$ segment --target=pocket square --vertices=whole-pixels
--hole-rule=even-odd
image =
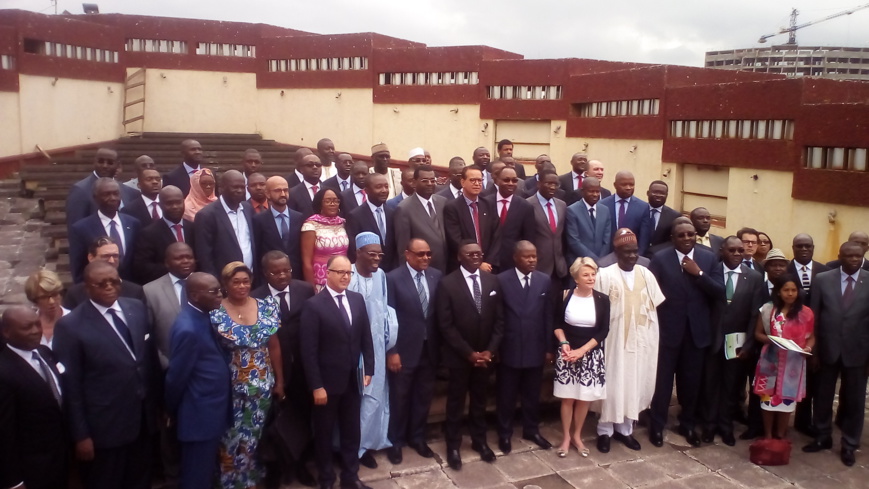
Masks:
[[[59,374],[61,374],[65,373],[66,370],[64,365],[60,362],[57,362],[56,365],[57,370]]]
[[[489,296],[493,296],[497,295],[497,292],[496,291],[492,291],[489,295]]]
[[[546,296],[546,292],[544,292],[540,294],[540,297]]]
[[[144,340],[147,341],[149,340],[150,336],[150,334],[148,333],[144,336]]]

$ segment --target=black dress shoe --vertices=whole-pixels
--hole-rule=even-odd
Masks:
[[[377,468],[378,465],[371,452],[372,451],[366,451],[359,459],[360,464],[368,468],[373,469]]]
[[[704,430],[700,438],[703,443],[712,443],[714,442],[715,432],[710,430]]]
[[[387,451],[387,457],[390,462],[394,465],[401,464],[403,460],[403,456],[401,447],[396,447],[392,446]]]
[[[742,433],[739,437],[739,439],[744,440],[753,440],[759,437],[762,433],[758,430],[756,430],[749,428],[749,429]]]
[[[628,448],[632,450],[639,451],[641,447],[640,443],[631,435],[625,435],[615,432],[612,437],[614,439],[624,444]]]
[[[358,480],[355,481],[351,483],[341,483],[341,489],[371,489],[369,486],[365,485],[362,481]]]
[[[299,463],[296,468],[296,480],[301,484],[308,487],[316,487],[317,485],[316,480],[303,463]]]
[[[855,454],[854,450],[842,447],[841,452],[841,460],[843,464],[849,467],[853,466],[855,463]]]
[[[610,440],[610,436],[606,435],[598,435],[596,445],[599,452],[604,453],[609,453],[611,441]]]
[[[723,443],[729,446],[734,446],[736,442],[735,438],[732,432],[730,433],[721,434],[721,439]]]
[[[526,440],[531,441],[543,449],[552,449],[552,444],[538,433],[536,433],[532,435],[523,435],[523,439]]]
[[[457,449],[447,449],[447,461],[450,468],[457,471],[461,470],[462,466],[462,462],[459,450]]]
[[[426,458],[434,458],[434,453],[431,449],[426,443],[422,442],[417,444],[410,444],[408,445],[416,451],[421,457]]]
[[[802,448],[803,452],[810,453],[815,453],[824,450],[832,448],[832,439],[819,440],[817,439],[811,443],[806,445]]]
[[[503,454],[509,454],[512,450],[512,445],[510,437],[499,437],[498,445]]]
[[[678,429],[678,433],[686,439],[686,440],[691,446],[698,447],[701,445],[701,441],[695,431],[686,428],[681,425]]]
[[[664,442],[663,439],[663,435],[661,431],[655,430],[649,430],[649,439],[652,444],[656,447],[662,447]]]
[[[488,445],[484,443],[472,443],[471,448],[479,453],[483,461],[490,463],[494,462],[497,459],[494,453]]]

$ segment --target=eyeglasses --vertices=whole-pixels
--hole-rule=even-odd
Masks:
[[[104,289],[111,287],[115,288],[120,287],[121,283],[122,283],[121,279],[106,279],[99,282],[90,282],[89,285],[93,287]]]
[[[463,255],[468,257],[471,258],[482,258],[485,254],[481,252],[465,252],[467,253],[463,253]]]
[[[323,199],[323,204],[329,205],[333,205],[340,204],[340,201],[337,199]]]
[[[384,253],[380,252],[381,253],[370,251],[365,253],[371,258],[376,258],[383,259],[385,255]]]
[[[215,295],[222,294],[221,288],[217,287],[219,288],[206,289],[206,292],[210,294]]]
[[[328,269],[329,272],[337,274],[342,277],[351,277],[355,273],[351,270],[342,270]]]
[[[746,245],[755,245],[759,242],[755,240],[742,240],[742,242]]]
[[[431,258],[433,255],[431,251],[416,251],[406,250],[410,253],[420,258],[422,258],[426,257]]]
[[[676,237],[681,238],[690,237],[694,237],[696,236],[696,232],[692,232],[694,231],[690,232],[686,232],[678,233],[677,232]]]
[[[472,183],[480,183],[480,185],[483,181],[483,179],[481,178],[469,178],[468,181]]]
[[[273,277],[291,275],[292,272],[291,269],[284,269],[273,272],[268,272],[269,277]]]
[[[504,178],[501,180],[505,183],[518,183],[519,179],[517,178]]]

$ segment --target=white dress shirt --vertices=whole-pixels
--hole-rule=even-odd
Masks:
[[[339,309],[340,312],[341,303],[340,305],[337,296],[342,294],[342,301],[344,309],[347,311],[348,320],[352,326],[352,313],[350,305],[347,296],[346,290],[343,292],[337,292],[332,289],[326,284],[326,288],[332,297],[334,302]]]
[[[236,240],[242,252],[242,260],[247,267],[253,270],[253,256],[251,244],[251,232],[241,204],[239,204],[236,210],[230,209],[222,196],[219,198],[223,208],[227,215],[235,233]]]
[[[740,276],[742,272],[741,268],[741,263],[732,270],[728,268],[726,264],[722,263],[723,274],[725,287],[727,283],[728,272],[735,272],[732,277],[733,289],[734,294],[738,286]]]
[[[190,166],[185,162],[181,162],[189,178],[190,177],[191,177],[194,172],[200,170],[201,166],[195,168]]]
[[[91,303],[106,320],[127,350],[134,359],[136,358],[134,353],[131,348],[131,346],[127,344],[127,340],[120,333],[116,326],[113,317],[108,313],[109,309],[113,309],[121,320],[124,320],[124,313],[117,301],[109,307],[102,306],[91,300]]]
[[[120,244],[125,253],[128,251],[125,233],[118,213],[117,212],[113,218],[106,217],[100,210],[97,213],[106,232],[106,236],[111,236],[110,231],[111,227],[109,222],[115,222],[116,226],[115,226],[121,241]]]
[[[316,194],[321,190],[323,190],[323,182],[311,183],[306,180],[302,180],[302,184],[304,184],[306,189],[308,189],[308,195],[311,196],[311,201],[313,201]],[[317,192],[314,192],[314,185],[318,186],[317,187]]]
[[[522,273],[518,268],[514,268],[520,283],[520,286],[524,288],[526,283],[525,280],[526,276],[528,279],[528,284],[530,288],[530,286],[532,277],[531,273],[527,274],[527,275]]]
[[[149,215],[152,215],[153,211],[152,204],[158,204],[156,208],[159,219],[163,217],[163,212],[159,204],[159,196],[153,200],[142,194],[141,196],[146,206]],[[141,224],[145,225],[148,223],[143,223]]]
[[[514,195],[511,195],[507,197],[497,194],[497,199],[496,203],[497,207],[497,214],[500,218],[503,208],[506,204],[508,214],[509,213],[510,205],[512,205],[512,199]]]
[[[429,215],[429,217],[432,217],[430,213],[429,213],[428,204],[430,203],[432,204],[432,208],[434,208],[434,204],[430,197],[430,199],[426,199],[422,197],[417,193],[418,194],[415,194],[419,200],[422,204],[422,205],[425,210]],[[435,212],[437,212],[436,209]]]
[[[354,184],[350,187],[352,188],[354,197],[356,200],[357,206],[361,206],[363,202],[367,200],[367,198],[363,192],[363,189],[358,187]]]
[[[449,187],[450,191],[454,198],[458,198],[461,194],[461,188],[457,188],[452,185],[450,182]]]
[[[39,362],[32,358],[34,352],[47,364],[47,362],[43,356],[36,350],[22,350],[7,344],[6,346],[12,351],[16,353],[42,377],[43,373],[42,367]],[[61,386],[59,379],[49,367],[49,371],[60,394],[62,395]],[[16,485],[11,487],[17,487]]]
[[[176,276],[171,273],[168,273],[170,280],[173,285],[173,289],[178,300],[180,306],[181,302],[181,293],[183,286],[180,278]]]
[[[341,179],[340,176],[336,176],[337,184],[338,182],[338,187],[341,192],[350,188],[352,184],[352,182],[349,175],[346,179]]]
[[[481,274],[479,269],[472,274],[466,270],[463,266],[459,266],[465,281],[472,298],[474,294],[473,287],[473,280],[469,277],[472,275],[476,275],[476,280],[482,295],[482,289]]]
[[[689,252],[688,254],[684,254],[677,250],[675,250],[677,255],[678,260],[681,267],[681,265],[683,260],[686,256],[692,260],[693,260],[693,256],[694,248],[692,248]],[[683,271],[684,273],[684,268]]]
[[[268,285],[270,293],[280,305],[281,298],[278,294],[285,292],[285,298],[288,309],[290,308],[290,291],[289,284],[285,289],[281,290],[276,289],[269,284]]]

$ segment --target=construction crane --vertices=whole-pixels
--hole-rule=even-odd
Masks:
[[[789,27],[785,28],[783,27],[776,33],[761,36],[758,41],[760,43],[766,43],[768,39],[778,35],[787,33],[789,36],[788,45],[796,45],[796,31],[805,27],[836,18],[841,16],[848,15],[863,9],[869,8],[869,3],[867,3],[853,8],[830,15],[826,17],[808,22],[803,24],[797,25],[797,17],[799,12],[796,8],[792,9]]]

